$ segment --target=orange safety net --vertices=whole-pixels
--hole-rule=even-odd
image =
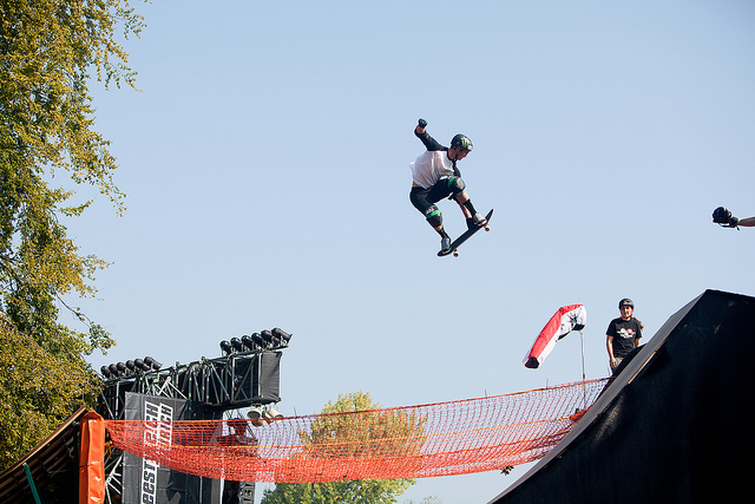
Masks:
[[[495,470],[540,459],[565,436],[599,395],[608,379],[597,379],[524,392],[425,405],[283,418],[268,421],[240,419],[204,421],[106,421],[106,428],[115,447],[180,472],[212,478],[242,481],[289,483],[314,483],[343,480],[383,478],[416,478],[454,475]]]

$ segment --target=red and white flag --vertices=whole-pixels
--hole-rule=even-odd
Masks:
[[[574,304],[561,307],[553,316],[545,326],[536,339],[531,349],[523,361],[526,368],[537,369],[540,365],[553,349],[557,341],[561,339],[574,330],[580,331],[585,327],[587,318],[585,307],[581,304]]]

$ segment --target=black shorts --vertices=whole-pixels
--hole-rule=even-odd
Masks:
[[[451,186],[452,178],[445,178],[438,181],[436,184],[429,188],[412,187],[410,194],[410,200],[414,207],[418,209],[423,215],[427,215],[430,210],[434,208],[435,203],[449,196],[452,192]]]

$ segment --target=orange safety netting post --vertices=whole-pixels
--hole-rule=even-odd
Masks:
[[[417,406],[283,418],[270,421],[238,419],[230,420],[157,422],[153,421],[105,421],[115,447],[153,461],[164,467],[194,475],[240,481],[310,483],[352,479],[389,478],[420,478],[497,470],[539,459],[564,437],[599,395],[608,379],[600,379],[517,393]],[[169,444],[156,441],[170,439]]]
[[[100,504],[104,502],[105,494],[104,454],[105,434],[105,427],[104,418],[90,409],[82,418],[80,422],[79,474],[79,504]]]

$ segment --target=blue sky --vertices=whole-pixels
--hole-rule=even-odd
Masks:
[[[604,332],[622,296],[634,299],[647,341],[671,314],[709,287],[753,295],[755,230],[724,230],[711,223],[712,209],[723,204],[740,217],[755,216],[755,5],[746,1],[650,1],[291,2],[223,1],[215,4],[186,0],[136,4],[148,24],[141,37],[125,43],[140,91],[93,87],[98,129],[109,139],[120,166],[115,180],[127,195],[125,216],[117,217],[103,197],[85,216],[66,224],[82,249],[113,263],[97,276],[98,300],[72,301],[109,330],[119,344],[107,354],[88,358],[94,366],[151,355],[166,365],[220,355],[219,340],[278,326],[295,334],[282,360],[280,411],[287,415],[316,413],[340,392],[367,391],[383,406],[402,406],[514,392],[577,380],[581,377],[579,336],[574,334],[561,341],[539,370],[526,370],[521,361],[543,325],[562,304],[586,305],[585,358],[588,379],[608,375]],[[482,212],[495,207],[492,232],[478,235],[461,249],[461,257],[436,258],[440,240],[409,202],[410,164],[424,149],[411,132],[419,116],[428,120],[428,132],[444,144],[459,131],[471,137],[476,148],[459,164],[474,203]],[[518,467],[510,477],[494,473],[420,480],[401,501],[435,495],[444,504],[487,502],[526,471]],[[450,235],[458,235],[465,227],[455,203],[440,202]]]

